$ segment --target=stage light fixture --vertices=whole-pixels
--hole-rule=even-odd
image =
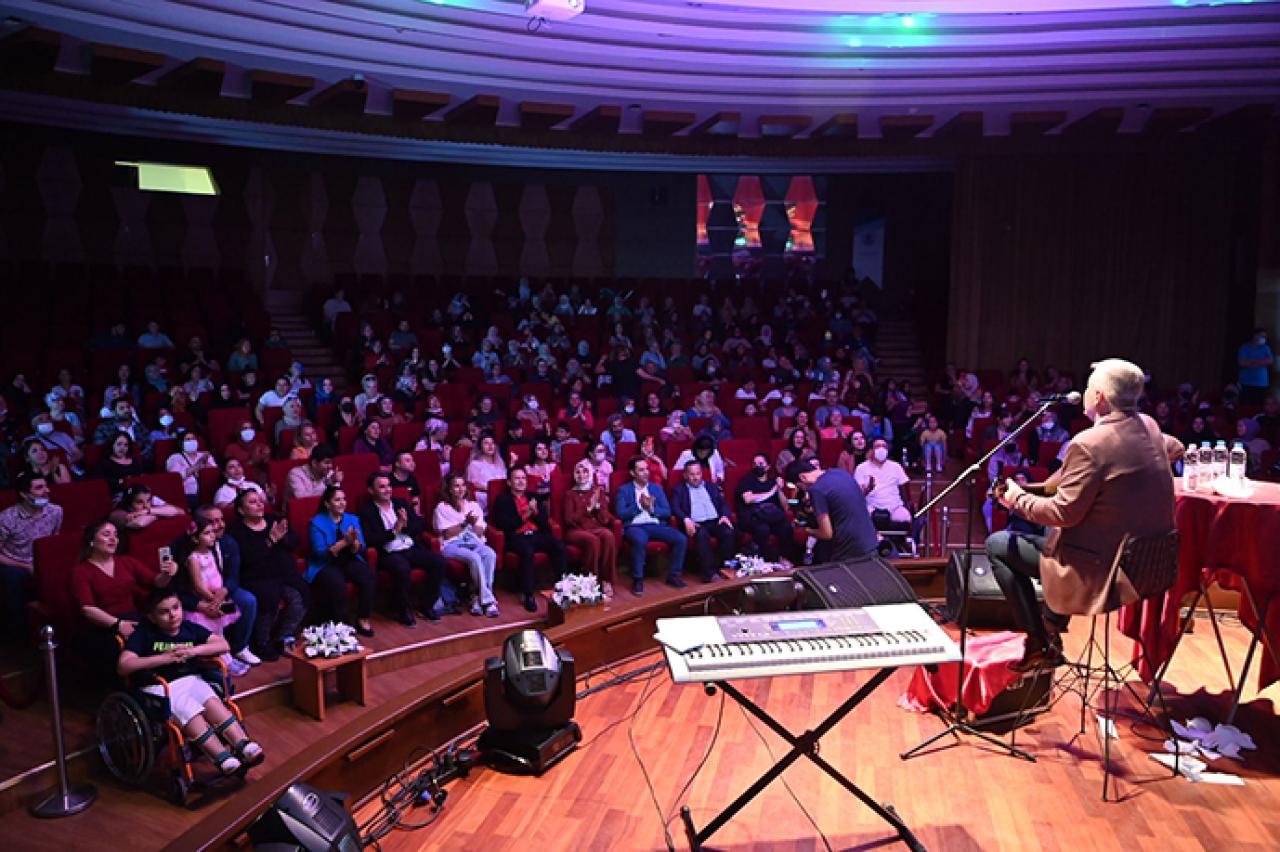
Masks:
[[[137,161],[115,161],[115,165],[127,169],[136,169],[137,185],[139,190],[201,195],[219,195],[219,190],[211,170],[207,167],[182,165]]]
[[[515,773],[540,775],[574,749],[581,738],[581,729],[572,720],[576,699],[575,689],[576,669],[573,656],[566,651],[556,649],[541,631],[525,630],[508,637],[504,643],[502,656],[487,659],[485,665],[484,696],[488,728],[480,737],[477,744],[486,762],[498,769]]]
[[[358,829],[345,804],[348,795],[319,789],[299,781],[290,786],[271,807],[249,828],[249,836],[256,852],[357,852],[364,847]]]
[[[560,21],[569,20],[583,13],[586,6],[586,0],[525,0],[525,7],[526,13],[530,18]]]

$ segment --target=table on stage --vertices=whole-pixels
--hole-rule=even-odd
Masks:
[[[1280,657],[1275,639],[1280,636],[1280,484],[1253,481],[1249,496],[1229,497],[1214,492],[1186,491],[1176,483],[1176,523],[1180,536],[1178,576],[1173,587],[1163,596],[1125,607],[1120,616],[1120,630],[1135,640],[1134,659],[1141,677],[1148,681],[1162,677],[1198,603],[1212,583],[1241,592],[1239,616],[1254,634],[1237,680],[1232,674],[1230,662],[1223,649],[1223,661],[1234,692],[1229,722],[1234,717],[1255,652],[1262,646],[1258,682],[1259,691],[1280,679]],[[1193,591],[1198,595],[1185,621],[1179,619],[1182,600]]]

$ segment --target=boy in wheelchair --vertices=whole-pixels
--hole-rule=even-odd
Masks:
[[[222,772],[228,775],[263,762],[265,755],[260,745],[248,738],[241,724],[201,675],[202,660],[215,660],[229,650],[226,640],[195,623],[185,620],[182,605],[175,591],[167,588],[153,590],[148,599],[143,619],[126,641],[117,663],[117,672],[127,679],[136,673],[147,672],[167,683],[170,712],[192,744],[202,749]],[[141,686],[142,691],[162,698],[167,694],[163,682]]]

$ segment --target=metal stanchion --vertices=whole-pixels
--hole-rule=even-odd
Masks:
[[[87,809],[96,798],[96,789],[90,784],[78,785],[73,788],[69,785],[56,668],[54,632],[51,626],[46,625],[40,630],[41,642],[39,646],[45,657],[46,678],[49,685],[49,698],[52,710],[52,719],[55,756],[60,786],[41,802],[31,807],[31,814],[41,818],[55,818],[73,815]]]
[[[941,512],[942,518],[940,540],[938,548],[938,555],[944,558],[948,556],[947,550],[949,541],[949,532],[951,521],[949,507],[944,506]]]

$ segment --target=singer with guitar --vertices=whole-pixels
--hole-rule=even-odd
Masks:
[[[1153,419],[1137,410],[1144,383],[1142,369],[1118,358],[1095,363],[1083,396],[1084,412],[1094,423],[1068,443],[1062,467],[1044,483],[1023,487],[1009,480],[997,484],[996,497],[1006,508],[1031,522],[1050,527],[1047,537],[1001,531],[988,537],[986,547],[994,575],[1011,604],[1017,624],[1028,635],[1025,654],[1013,667],[1019,672],[1063,663],[1059,634],[1066,629],[1069,614],[1094,614],[1137,599],[1131,584],[1115,567],[1117,555],[1127,536],[1141,537],[1160,534],[1174,528],[1174,497],[1170,463],[1181,457],[1184,447],[1174,438],[1164,435]],[[1041,579],[1046,613],[1041,616],[1031,578]]]

